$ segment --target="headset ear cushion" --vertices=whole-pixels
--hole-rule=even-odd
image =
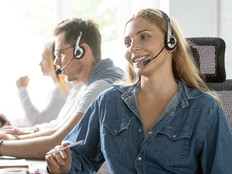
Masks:
[[[80,47],[76,50],[74,50],[74,57],[77,59],[79,59],[83,57],[85,53],[85,49],[83,47],[79,46]]]
[[[170,51],[175,49],[175,48],[177,44],[177,40],[175,36],[171,35],[170,38],[169,42],[167,39],[167,35],[165,38],[165,48]]]

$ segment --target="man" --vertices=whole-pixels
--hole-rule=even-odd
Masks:
[[[44,158],[45,154],[56,145],[61,143],[61,142],[65,137],[79,121],[81,119],[88,107],[95,98],[104,90],[111,87],[112,83],[122,78],[123,74],[122,70],[114,66],[110,59],[101,60],[101,36],[97,24],[90,20],[84,22],[80,19],[75,18],[71,19],[68,19],[61,22],[55,27],[54,33],[56,38],[55,45],[55,52],[56,58],[55,63],[59,68],[56,73],[62,73],[67,76],[68,80],[71,81],[79,80],[86,85],[86,88],[80,92],[79,97],[76,101],[75,109],[76,113],[68,119],[62,122],[60,125],[53,129],[28,135],[20,136],[20,140],[3,141],[0,146],[0,154],[13,156],[21,158],[35,158],[39,159]]]

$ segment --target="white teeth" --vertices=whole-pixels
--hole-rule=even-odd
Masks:
[[[138,62],[145,59],[147,57],[143,56],[145,57],[141,57],[134,59],[134,62]]]

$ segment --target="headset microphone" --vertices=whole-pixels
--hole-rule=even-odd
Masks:
[[[71,58],[67,64],[61,68],[60,69],[56,69],[55,71],[56,75],[62,74],[61,73],[70,63],[75,57],[74,57],[72,58]]]
[[[62,70],[60,69],[56,69],[55,71],[56,75],[57,75],[61,74]]]
[[[159,56],[165,47],[165,45],[156,56],[141,63],[143,63],[143,67],[144,66],[146,65]]]

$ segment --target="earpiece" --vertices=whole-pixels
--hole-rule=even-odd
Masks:
[[[176,45],[177,45],[177,41],[176,37],[171,34],[171,23],[170,19],[167,14],[163,12],[164,16],[165,15],[167,19],[167,25],[168,23],[167,30],[167,35],[165,37],[165,42],[164,40],[165,46],[165,48],[170,51],[175,49]]]
[[[78,59],[82,58],[85,52],[85,49],[84,48],[80,46],[80,42],[82,35],[83,32],[85,27],[86,23],[87,22],[83,21],[82,20],[80,28],[80,32],[77,38],[77,40],[75,45],[74,54],[73,52],[74,58]]]
[[[165,48],[170,51],[175,49],[176,45],[177,45],[177,41],[176,37],[171,34],[171,24],[170,19],[166,13],[162,12],[166,17],[167,19],[167,25],[168,23],[167,30],[167,35],[165,35],[164,41],[164,45],[162,49],[161,49],[157,55],[150,59],[148,59],[143,62],[143,66],[145,66],[150,63],[150,62],[156,58],[161,54],[164,49]]]

